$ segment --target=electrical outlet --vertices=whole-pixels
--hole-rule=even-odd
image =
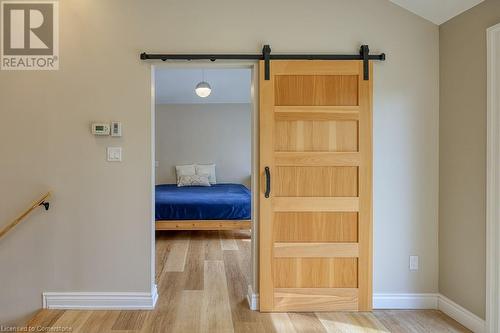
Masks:
[[[417,256],[410,256],[409,259],[409,267],[410,271],[417,271],[419,268],[419,257]]]

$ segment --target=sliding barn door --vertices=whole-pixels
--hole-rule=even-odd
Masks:
[[[260,63],[260,173],[261,179],[260,210],[260,311],[371,311],[372,304],[372,81],[363,79],[363,61],[271,61],[270,80],[264,80],[264,62]]]

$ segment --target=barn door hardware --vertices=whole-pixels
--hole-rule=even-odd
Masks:
[[[265,169],[266,182],[265,193],[265,198],[269,198],[271,190],[271,179],[270,168],[266,166]]]
[[[362,56],[363,62],[363,74],[364,80],[369,80],[369,49],[368,45],[362,45],[360,49],[360,55]]]
[[[270,60],[271,50],[270,45],[264,45],[262,52],[262,56],[264,61],[264,65],[265,69],[264,70],[265,72],[264,77],[265,75],[265,80],[270,80]]]
[[[252,60],[256,61],[260,60],[264,60],[264,75],[266,80],[270,80],[270,69],[272,60],[363,60],[363,76],[364,80],[369,80],[369,60],[377,60],[384,61],[386,57],[384,53],[373,55],[369,54],[369,49],[368,45],[362,45],[359,54],[350,55],[346,54],[271,54],[271,49],[270,45],[263,45],[262,54],[155,54],[141,53],[140,58],[142,60],[160,60],[164,61],[169,60],[206,60],[215,61],[219,59],[222,60]]]

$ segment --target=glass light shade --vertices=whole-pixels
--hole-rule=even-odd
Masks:
[[[211,87],[207,82],[203,81],[196,85],[195,91],[198,96],[203,98],[208,97],[211,93]]]

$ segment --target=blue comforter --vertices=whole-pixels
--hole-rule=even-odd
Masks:
[[[239,184],[218,184],[207,187],[178,187],[174,184],[156,185],[155,216],[156,220],[242,220],[251,218],[251,197],[250,190],[243,185]]]

